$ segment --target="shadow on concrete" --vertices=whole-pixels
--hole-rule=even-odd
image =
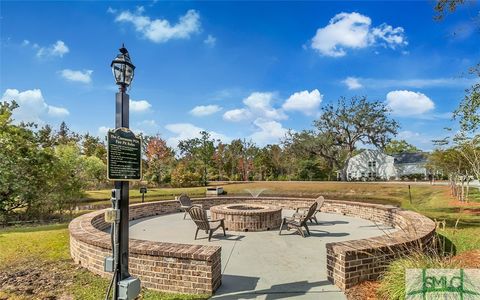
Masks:
[[[227,233],[226,232],[226,236],[223,236],[223,232],[215,232],[212,236],[212,241],[217,240],[228,241],[237,242],[235,241],[240,241],[246,237],[243,235],[235,235]],[[200,232],[198,238],[197,236],[197,240],[208,240],[208,236],[200,236]]]
[[[307,294],[312,289],[321,286],[331,285],[331,283],[326,280],[314,282],[300,281],[274,285],[267,289],[255,289],[259,279],[258,277],[253,277],[229,275],[222,275],[222,285],[213,298],[214,299],[227,300],[250,299],[255,299],[260,296],[267,296],[263,299],[269,300],[284,299]],[[228,293],[221,294],[224,289]],[[320,298],[320,292],[311,292],[314,293],[318,293]]]
[[[343,233],[345,232],[339,233],[334,233],[314,228],[316,227],[309,226],[310,235],[308,235],[306,231],[303,229],[305,233],[305,238],[312,237],[342,237],[350,235],[349,233]],[[280,236],[287,235],[299,235],[299,233],[295,230],[290,229],[292,230],[284,230]]]
[[[319,224],[317,225],[326,226],[341,224],[348,224],[351,222],[345,221],[319,221]]]
[[[351,234],[343,232],[331,233],[326,231],[320,230],[314,230],[310,229],[310,233],[312,237],[342,237],[350,235]]]

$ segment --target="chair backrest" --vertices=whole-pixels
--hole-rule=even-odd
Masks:
[[[203,230],[208,230],[209,228],[209,224],[207,215],[206,210],[200,207],[196,206],[192,206],[188,211],[189,214],[191,218],[195,223],[197,227]]]
[[[181,194],[178,198],[178,200],[182,206],[192,206],[192,203],[190,198],[185,194]]]
[[[317,208],[318,204],[317,202],[314,202],[310,207],[307,213],[303,219],[302,218],[302,222],[305,222],[311,218],[315,212]]]
[[[319,196],[316,200],[317,206],[316,210],[319,211],[323,205],[325,201],[325,198],[323,196]]]

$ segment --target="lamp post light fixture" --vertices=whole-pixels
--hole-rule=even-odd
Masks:
[[[122,48],[119,49],[120,53],[112,62],[111,65],[112,71],[117,85],[120,85],[120,89],[123,90],[130,85],[133,80],[135,67],[132,63],[127,49],[126,49],[122,43]]]
[[[105,269],[113,272],[112,284],[114,284],[113,291],[113,299],[119,299],[126,300],[133,299],[140,293],[140,281],[136,278],[130,276],[128,268],[129,253],[128,249],[129,243],[129,182],[126,177],[117,178],[115,182],[115,188],[112,192],[113,215],[112,222],[112,241],[113,257],[105,261]],[[122,45],[120,52],[111,63],[112,72],[116,83],[119,87],[119,91],[116,94],[116,103],[115,132],[119,130],[129,132],[129,95],[126,93],[127,87],[131,85],[134,75],[135,67],[131,61],[128,50]],[[120,157],[120,162],[126,162],[127,158]],[[109,175],[113,164],[109,168],[108,173]],[[109,143],[109,153],[111,151]],[[110,162],[110,153],[108,156]]]

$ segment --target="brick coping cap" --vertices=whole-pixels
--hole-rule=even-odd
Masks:
[[[404,219],[409,224],[408,228],[401,228],[393,233],[366,239],[329,243],[325,246],[337,253],[347,254],[351,251],[373,251],[394,245],[414,242],[432,233],[435,229],[435,223],[430,219],[418,213],[411,211],[407,211],[395,206],[343,200],[326,200],[326,202],[340,206],[361,206],[393,213]],[[150,241],[146,240],[130,239],[129,244],[129,252],[135,254],[160,256],[211,261],[213,256],[220,255],[221,247],[217,246],[198,245]],[[82,215],[72,220],[69,226],[70,235],[77,240],[92,245],[111,250],[110,235],[94,226],[94,221],[102,222],[105,209]],[[223,200],[229,199],[243,201],[273,201],[278,200],[298,202],[303,201],[312,201],[316,199],[310,198],[280,197],[207,197],[203,198],[193,198],[192,202]],[[161,204],[176,204],[177,200],[167,200],[134,204],[129,207],[134,208],[154,206]],[[131,219],[136,217],[131,215]]]

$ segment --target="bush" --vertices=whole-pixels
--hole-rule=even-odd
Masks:
[[[450,256],[444,257],[437,254],[426,254],[417,252],[412,255],[392,262],[383,276],[380,282],[380,286],[378,290],[379,297],[382,299],[389,299],[394,300],[405,299],[405,277],[406,269],[418,269],[435,268],[444,269],[457,268],[461,267],[458,262],[453,261]]]

